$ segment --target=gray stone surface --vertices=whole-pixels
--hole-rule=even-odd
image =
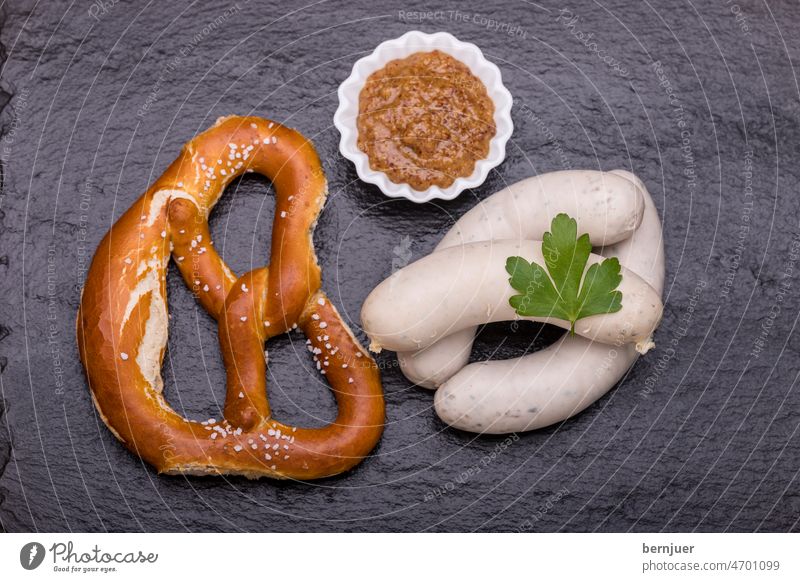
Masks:
[[[800,211],[800,106],[795,64],[800,62],[800,9],[792,0],[727,2],[633,1],[401,3],[379,0],[318,3],[307,9],[293,3],[83,2],[13,0],[2,5],[2,192],[0,214],[0,523],[6,531],[295,531],[299,530],[796,531],[800,520],[798,406],[798,264],[794,263]],[[667,256],[666,311],[656,350],[640,361],[617,388],[574,420],[506,442],[502,437],[481,438],[449,429],[434,416],[429,392],[407,385],[392,354],[381,354],[388,408],[387,432],[374,455],[349,474],[315,483],[160,477],[117,444],[95,413],[75,350],[74,320],[85,263],[112,222],[174,158],[183,142],[225,113],[265,115],[295,127],[315,141],[332,189],[315,237],[326,288],[356,330],[361,303],[370,289],[390,272],[392,260],[408,244],[414,259],[428,253],[456,217],[506,183],[559,168],[629,168],[644,179],[663,215]],[[336,89],[359,56],[413,28],[448,31],[479,46],[499,66],[516,102],[513,112],[516,127],[507,159],[483,186],[451,202],[418,206],[388,199],[358,180],[352,166],[337,155]],[[225,383],[214,325],[172,273],[168,282],[172,317],[165,376],[169,401],[192,418],[218,416]],[[212,219],[216,244],[239,273],[267,261],[273,203],[268,182],[250,176],[233,186]],[[297,423],[322,423],[334,414],[332,397],[311,373],[295,337],[271,341],[270,395],[277,417]],[[513,355],[553,341],[557,333],[539,328],[498,325],[486,330],[473,357]],[[440,11],[416,23],[411,10]]]

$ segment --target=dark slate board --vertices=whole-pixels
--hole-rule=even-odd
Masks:
[[[783,531],[800,529],[797,324],[800,302],[795,251],[800,232],[800,112],[797,73],[799,8],[791,0],[720,2],[606,0],[568,4],[519,2],[393,3],[380,0],[317,3],[307,9],[256,2],[39,2],[14,0],[2,6],[2,198],[0,202],[0,426],[0,522],[5,530],[143,531],[454,530],[603,531]],[[376,455],[346,475],[313,483],[160,477],[121,447],[96,417],[76,354],[74,320],[85,263],[112,222],[174,158],[183,142],[224,114],[260,114],[289,124],[313,139],[323,160],[332,191],[315,236],[326,288],[354,328],[367,291],[386,276],[405,243],[415,259],[429,252],[454,219],[508,182],[562,168],[630,168],[644,179],[664,217],[667,258],[666,310],[656,350],[638,363],[622,385],[572,421],[504,443],[503,437],[479,438],[444,427],[431,410],[431,393],[408,386],[391,354],[381,354],[389,421]],[[337,154],[336,89],[359,56],[413,28],[449,31],[480,46],[499,67],[514,98],[515,129],[507,159],[483,186],[451,202],[420,206],[384,198],[375,188],[359,182],[352,166]],[[169,282],[172,323],[165,373],[168,397],[177,408],[196,418],[218,415],[224,383],[214,323],[196,305],[173,272]],[[217,245],[238,272],[267,261],[273,202],[267,181],[249,176],[233,187],[212,220]],[[294,423],[322,423],[334,414],[332,396],[298,362],[292,337],[271,342],[270,391],[276,415]],[[473,357],[481,358],[502,343],[503,358],[555,340],[552,330],[498,325],[486,330]],[[416,22],[412,10],[438,10]]]

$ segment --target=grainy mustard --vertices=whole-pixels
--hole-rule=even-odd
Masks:
[[[394,60],[369,76],[359,95],[358,146],[368,157],[371,169],[385,173],[393,182],[409,184],[412,188],[422,191],[433,185],[446,188],[458,178],[472,175],[476,161],[488,157],[490,142],[496,132],[494,120],[494,105],[482,81],[473,75],[467,66],[448,54],[436,51],[415,53],[406,58]]]

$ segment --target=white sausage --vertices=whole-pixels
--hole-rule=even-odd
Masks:
[[[517,239],[540,240],[549,229],[552,218],[561,212],[577,219],[579,233],[588,233],[593,244],[601,246],[627,239],[640,224],[644,207],[643,190],[622,175],[592,170],[571,170],[548,173],[522,180],[499,191],[481,202],[461,217],[436,247],[436,251],[465,243],[497,239]],[[436,388],[467,364],[477,328],[472,327],[452,334],[421,350],[397,353],[403,374],[415,384],[428,388]]]
[[[481,202],[461,217],[436,247],[436,251],[466,243],[503,239],[542,240],[543,233],[550,229],[552,219],[559,213],[566,213],[577,221],[580,233],[588,233],[594,246],[603,246],[627,239],[641,222],[644,205],[642,193],[631,181],[610,172],[586,170],[570,170],[553,172],[521,180],[499,191]]]
[[[566,335],[550,347],[519,358],[470,364],[442,385],[435,395],[435,408],[441,419],[452,426],[468,431],[495,434],[536,429],[559,422],[581,411],[603,395],[618,382],[639,356],[632,345],[611,346],[589,341],[580,337]],[[631,181],[643,193],[646,207],[641,225],[630,238],[603,250],[603,256],[617,256],[625,266],[636,272],[660,294],[663,290],[664,274],[664,261],[661,224],[653,202],[642,183],[634,175],[624,171],[613,172]]]
[[[518,292],[510,286],[505,266],[507,257],[520,256],[530,262],[545,264],[540,241],[492,240],[461,245],[435,252],[398,271],[375,288],[366,299],[362,311],[362,322],[374,352],[384,348],[396,351],[421,349],[452,333],[484,323],[523,319],[553,324],[567,329],[571,326],[567,321],[551,317],[521,317],[508,302]],[[636,343],[639,350],[646,351],[651,345],[650,338],[662,316],[662,306],[659,294],[638,276],[622,267],[622,280],[618,288],[622,293],[622,307],[618,312],[596,315],[579,320],[575,326],[576,333],[589,339],[611,344]],[[591,253],[587,266],[603,260],[602,256]]]

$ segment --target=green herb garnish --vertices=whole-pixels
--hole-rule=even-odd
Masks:
[[[543,234],[542,250],[547,270],[536,263],[530,263],[520,256],[508,257],[505,267],[510,276],[509,282],[513,288],[522,294],[510,297],[509,302],[519,315],[535,317],[554,317],[571,322],[570,333],[574,334],[575,321],[593,315],[617,312],[622,308],[622,293],[616,289],[622,279],[618,258],[609,258],[590,266],[584,278],[584,270],[591,251],[591,244],[587,233],[577,237],[577,222],[562,212],[553,219],[550,232]]]

